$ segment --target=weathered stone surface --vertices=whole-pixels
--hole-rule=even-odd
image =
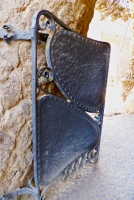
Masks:
[[[11,43],[10,45],[7,44],[2,41],[0,43],[0,57],[6,60],[7,62],[11,64],[13,68],[17,68],[19,64],[18,50],[19,44],[21,42],[17,41],[15,43]],[[0,23],[1,25],[0,24],[1,28],[4,23]],[[1,15],[1,11],[0,9],[0,13]]]
[[[132,30],[132,43],[131,47],[132,45],[132,50],[131,57],[127,73],[125,74],[123,79],[125,80],[122,80],[122,94],[124,102],[124,111],[128,112],[133,113],[133,97],[132,97],[134,93],[133,94],[134,82],[134,9],[132,9],[131,15],[132,23],[131,22]],[[133,8],[134,8],[134,1],[132,0],[130,0],[132,7]]]
[[[2,84],[1,89],[1,103],[4,109],[5,110],[6,110],[12,107],[17,104],[18,101],[22,99],[21,88],[20,74],[20,70],[16,69],[18,70],[14,70],[14,73],[11,73],[9,76],[7,81]]]
[[[122,93],[122,97],[123,101],[126,101],[127,98],[134,86],[134,79],[122,79],[121,81]]]
[[[113,21],[119,19],[119,18],[123,20],[124,21],[128,21],[131,16],[131,5],[129,1],[123,1],[123,5],[116,1],[99,0],[98,0],[96,4],[96,9],[99,11],[101,15],[101,19],[105,19],[105,18],[110,16],[112,20]]]
[[[125,103],[124,102],[124,107],[123,108],[124,112],[133,113],[134,113],[134,86],[133,88],[127,97]]]
[[[13,65],[12,67],[11,63],[7,62],[6,60],[1,57],[0,58],[0,82],[1,84],[5,82],[5,80],[6,82],[10,74],[13,69]]]
[[[32,125],[31,114],[31,45],[30,41],[14,41],[9,44],[7,44],[0,40],[0,196],[4,193],[11,191],[18,187],[23,186],[32,175],[33,174],[32,167],[32,161],[33,157],[32,150],[32,136],[31,134],[32,130],[31,123]],[[0,7],[0,28],[4,24],[10,24],[17,29],[21,29],[30,30],[33,14],[42,9],[46,9],[52,12],[72,28],[84,35],[86,35],[88,28],[88,26],[93,16],[95,0],[53,0],[55,1],[47,0],[43,1],[35,0],[29,1],[31,0],[1,0]],[[38,50],[38,67],[46,65],[45,58],[45,44],[39,41]],[[58,88],[53,83],[44,86],[47,91],[60,95]],[[43,93],[38,92],[38,96]]]

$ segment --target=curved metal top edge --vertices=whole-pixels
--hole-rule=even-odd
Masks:
[[[82,35],[74,31],[72,32],[70,32],[66,30],[59,30],[59,31],[55,33],[55,37],[59,37],[57,36],[66,34],[71,35],[76,37],[77,34],[77,39],[84,42],[88,42],[92,44],[93,45],[103,46],[108,47],[106,48],[110,51],[111,50],[111,46],[110,43],[103,41],[96,40]]]
[[[50,11],[46,10],[42,10],[37,12],[36,12],[33,17],[34,20],[35,18],[35,22],[33,19],[32,26],[31,28],[33,28],[37,29],[38,28],[37,25],[38,25],[37,22],[39,21],[36,21],[40,19],[38,18],[42,15],[46,16],[49,20],[50,18],[55,20],[55,22],[56,22],[65,29],[73,32],[75,31],[69,27],[57,17],[52,13]]]
[[[56,22],[62,27],[66,30],[76,33],[80,36],[81,36],[86,39],[89,39],[93,41],[98,42],[109,45],[109,49],[110,48],[110,44],[108,42],[100,41],[86,37],[87,36],[84,36],[77,32],[72,29],[57,17],[52,13],[50,11],[46,10],[42,10],[37,12],[36,12],[33,17],[32,23],[32,27],[30,28],[36,28],[34,29],[38,28],[37,26],[38,22],[37,24],[38,21],[36,21],[40,19],[38,18],[42,15],[46,16],[48,19],[52,19],[56,21],[54,22]],[[62,30],[58,32],[64,31]],[[51,29],[53,28],[52,26]],[[34,20],[35,18],[35,22]]]

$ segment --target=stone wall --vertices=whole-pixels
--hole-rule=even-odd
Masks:
[[[132,21],[132,50],[131,57],[128,69],[125,75],[121,81],[122,87],[122,97],[124,101],[124,109],[123,107],[124,112],[134,113],[134,1],[131,0],[132,5],[133,9],[133,11],[131,15]]]
[[[31,43],[24,41],[14,41],[9,44],[7,44],[0,40],[0,196],[4,193],[11,191],[18,187],[23,186],[32,175],[33,174],[32,167],[33,154],[32,153],[32,137],[31,130],[32,132],[31,107]],[[52,12],[72,28],[85,36],[87,32],[89,24],[92,18],[95,4],[95,0],[47,0],[43,1],[35,0],[1,0],[0,9],[0,28],[4,24],[10,24],[17,29],[21,29],[30,30],[32,17],[35,12],[39,10],[46,9]],[[40,66],[44,65],[44,45],[40,43],[38,54],[39,55],[38,64]],[[49,91],[58,92],[57,88],[52,84],[48,89]]]

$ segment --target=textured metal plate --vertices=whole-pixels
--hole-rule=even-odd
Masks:
[[[109,60],[110,52],[110,47],[109,43],[96,41],[85,37],[83,37],[76,33],[70,32],[65,30],[63,31],[59,31],[52,40],[50,49],[52,66],[55,74],[56,82],[59,88],[66,97],[70,99],[70,101],[78,106],[83,109],[87,111],[93,112],[99,109],[102,105],[104,101],[107,81]]]
[[[61,174],[63,170],[65,170],[68,165],[75,161],[76,157],[77,158],[87,151],[91,150],[95,147],[98,142],[100,138],[100,131],[99,127],[95,121],[89,116],[79,109],[71,104],[59,98],[49,95],[51,96],[45,96],[40,99],[37,106],[38,110],[37,117],[38,122],[37,126],[38,132],[37,140],[38,158],[38,169],[39,185],[45,185],[49,184]]]

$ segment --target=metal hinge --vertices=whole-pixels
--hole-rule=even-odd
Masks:
[[[97,115],[99,116],[95,116],[94,119],[97,123],[99,125],[103,124],[102,123],[102,119],[101,116]]]
[[[21,30],[16,30],[13,26],[9,25],[3,25],[3,27],[2,27],[3,29],[0,29],[0,39],[2,39],[7,43],[9,43],[14,40],[31,40],[31,31]],[[42,41],[46,42],[47,38],[48,38],[48,34],[44,33],[38,32],[38,39]]]

